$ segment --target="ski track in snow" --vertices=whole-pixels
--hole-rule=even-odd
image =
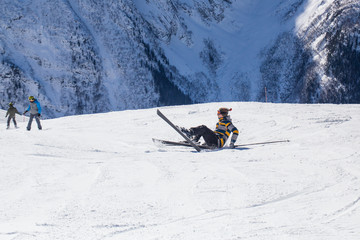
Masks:
[[[308,105],[245,103],[215,103],[159,108],[176,125],[188,127],[204,124],[211,128],[215,126],[217,108],[224,106],[232,107],[231,116],[240,133],[237,144],[289,139],[289,143],[248,146],[238,149],[227,149],[197,152],[192,148],[155,145],[152,141],[153,137],[170,140],[182,140],[180,136],[156,114],[156,109],[136,110],[67,117],[42,121],[44,131],[38,131],[34,121],[31,132],[25,131],[27,118],[17,116],[19,128],[6,130],[6,118],[1,118],[0,141],[0,239],[32,240],[51,239],[209,239],[250,239],[297,239],[301,240],[318,239],[336,240],[341,239],[356,240],[360,234],[360,154],[359,105]]]

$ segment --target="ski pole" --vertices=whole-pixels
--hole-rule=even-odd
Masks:
[[[240,147],[244,146],[257,145],[269,144],[276,143],[286,142],[290,142],[290,140],[279,140],[277,141],[273,141],[263,142],[253,143],[245,144],[235,145],[235,147]]]

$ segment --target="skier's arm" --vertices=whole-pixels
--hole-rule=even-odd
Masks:
[[[231,143],[233,143],[233,145],[236,141],[239,134],[239,132],[237,128],[231,123],[228,127],[229,130],[233,133],[231,139]]]
[[[30,109],[30,104],[29,107],[24,111],[23,115],[25,115]]]

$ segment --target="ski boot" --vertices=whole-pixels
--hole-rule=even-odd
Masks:
[[[201,137],[200,135],[194,135],[190,138],[193,142],[198,143],[199,143],[199,141]]]
[[[190,137],[194,136],[194,134],[191,128],[190,130],[189,130],[183,127],[178,127],[182,133],[184,133],[188,138],[192,138]]]

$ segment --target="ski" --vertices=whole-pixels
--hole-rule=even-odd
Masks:
[[[158,143],[166,145],[175,146],[179,146],[192,147],[194,147],[187,142],[183,141],[172,141],[159,139],[153,138],[152,139],[154,143]],[[279,140],[277,141],[261,142],[255,143],[243,144],[235,145],[235,148],[239,148],[248,146],[257,145],[261,145],[277,143],[290,142],[289,140]],[[214,150],[216,148],[212,148],[206,145],[200,144],[202,145],[194,143],[197,144],[195,145],[202,149]]]
[[[154,138],[152,139],[154,143],[160,143],[166,145],[177,146],[194,147],[191,145],[187,142],[182,142],[172,141],[157,139]],[[214,149],[206,145],[194,144],[197,146],[201,149]]]
[[[201,148],[198,146],[192,141],[183,133],[164,115],[159,111],[161,110],[157,110],[157,115],[160,117],[166,122],[175,130],[188,142],[191,146],[199,152],[201,151]]]

